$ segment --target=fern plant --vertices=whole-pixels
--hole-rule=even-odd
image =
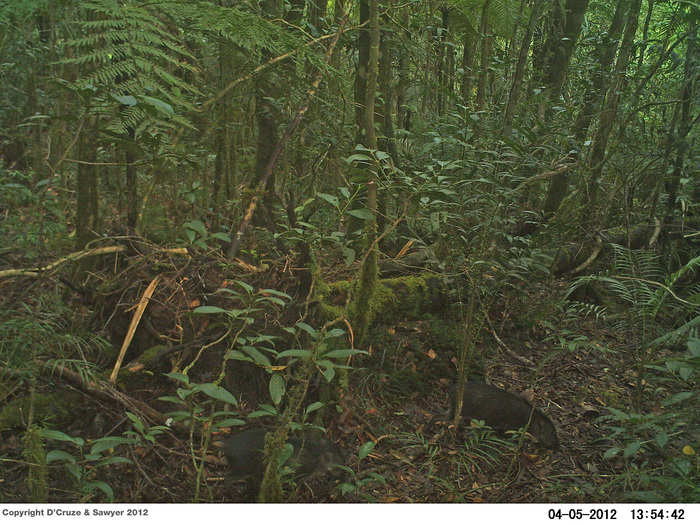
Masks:
[[[168,2],[155,5],[111,0],[94,0],[82,4],[86,18],[76,22],[81,36],[66,41],[65,46],[72,56],[63,59],[58,63],[76,65],[79,69],[78,81],[68,86],[96,99],[92,105],[92,111],[106,118],[108,131],[124,137],[134,130],[134,136],[140,136],[144,130],[154,126],[172,128],[192,125],[183,113],[194,108],[192,98],[200,93],[188,79],[198,73],[194,57],[183,45],[176,28],[168,24]]]

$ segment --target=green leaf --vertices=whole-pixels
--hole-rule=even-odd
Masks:
[[[348,483],[342,483],[338,486],[340,491],[343,496],[349,493],[353,493],[356,489],[355,485]]]
[[[173,396],[162,396],[158,398],[157,399],[161,401],[169,402],[181,405],[185,405],[184,401],[181,399],[177,397]]]
[[[126,416],[130,419],[136,430],[142,433],[144,432],[145,428],[144,424],[141,421],[136,415],[127,411]]]
[[[207,383],[203,384],[197,385],[196,389],[204,393],[208,396],[214,399],[218,400],[237,406],[238,403],[234,396],[224,388],[212,383]]]
[[[42,429],[40,433],[43,438],[66,442],[70,442],[74,444],[79,447],[84,446],[84,439],[80,437],[72,437],[64,433],[59,431],[46,429]]]
[[[323,354],[323,358],[347,358],[347,357],[359,354],[366,354],[369,352],[360,350],[352,349],[339,349],[337,350],[333,350]]]
[[[349,266],[355,260],[356,254],[355,250],[354,249],[343,246],[341,249],[342,256],[343,254],[345,264]]]
[[[694,396],[694,392],[690,392],[686,391],[687,392],[680,392],[670,397],[665,399],[661,404],[663,406],[668,406],[680,403],[681,402]]]
[[[107,497],[110,503],[114,501],[114,495],[112,490],[110,486],[104,482],[100,481],[90,482],[85,484],[84,487],[90,492],[94,492],[95,489],[103,492]]]
[[[249,357],[245,355],[241,352],[236,350],[233,350],[226,353],[225,358],[228,359],[243,361],[248,362],[253,362],[253,360]]]
[[[283,378],[280,374],[275,374],[270,378],[269,388],[270,394],[274,404],[278,406],[285,392],[286,388],[285,382]]]
[[[47,463],[51,463],[55,461],[63,461],[69,463],[76,463],[77,461],[75,457],[67,452],[60,450],[50,450],[46,455],[46,459]]]
[[[256,411],[251,412],[248,416],[248,418],[256,418],[270,416],[277,416],[277,409],[273,406],[265,404],[261,404]]]
[[[625,458],[628,458],[635,454],[641,447],[642,443],[639,441],[633,441],[626,446],[623,454]]]
[[[217,422],[211,427],[215,430],[221,428],[237,426],[241,426],[245,424],[245,421],[237,418],[228,418]]]
[[[267,356],[261,353],[257,348],[246,345],[242,347],[242,351],[249,355],[253,360],[257,364],[264,367],[270,367],[271,363]]]
[[[117,101],[121,104],[129,106],[135,106],[138,102],[136,98],[130,95],[123,96],[112,94],[111,96]]]
[[[366,155],[357,153],[347,157],[344,159],[346,163],[351,164],[354,162],[359,161],[369,162],[373,159],[372,158]]]
[[[263,289],[258,293],[272,295],[291,301],[292,297],[285,293],[277,290],[271,289]]]
[[[130,459],[120,456],[115,456],[113,457],[109,457],[102,460],[98,462],[97,467],[101,467],[116,464],[134,464]]]
[[[193,313],[198,314],[212,314],[227,313],[227,310],[219,307],[213,306],[199,306],[193,310]]]
[[[307,415],[323,407],[325,403],[319,402],[315,402],[306,407],[304,413]]]
[[[101,454],[104,450],[112,449],[118,446],[123,444],[127,444],[132,442],[132,440],[126,438],[120,437],[115,437],[110,436],[96,439],[90,450],[90,454]]]
[[[292,349],[284,351],[280,352],[277,356],[277,358],[291,357],[310,358],[313,354],[310,350],[296,349]]]
[[[295,325],[302,330],[308,333],[311,337],[316,338],[318,337],[318,333],[314,328],[307,324],[302,322],[299,322]]]
[[[369,455],[374,449],[376,445],[376,443],[372,441],[368,441],[359,448],[358,453],[358,459],[361,460]]]
[[[250,285],[244,281],[236,280],[234,282],[243,288],[248,294],[252,294],[254,292],[254,288]]]
[[[603,459],[610,459],[617,455],[622,450],[618,447],[614,447],[609,449],[604,453]]]
[[[669,437],[667,433],[665,432],[661,432],[656,436],[655,440],[657,444],[660,448],[664,448],[668,442],[669,441]]]
[[[155,98],[143,95],[141,95],[141,99],[162,113],[170,117],[174,115],[174,111],[171,105],[165,102]]]
[[[336,208],[340,207],[339,206],[339,201],[337,197],[324,193],[319,192],[316,196],[324,200]]]
[[[331,367],[326,367],[328,368],[322,368],[321,372],[327,382],[331,382],[335,376],[335,369]]]
[[[364,208],[359,208],[361,209],[349,210],[347,213],[350,215],[363,220],[368,220],[374,217],[370,209]]]
[[[211,235],[212,238],[226,242],[230,243],[231,239],[229,235],[225,233],[221,232],[219,232]]]
[[[200,234],[200,236],[205,237],[207,236],[207,230],[205,225],[202,221],[198,220],[193,220],[184,224],[185,227],[194,231]]]
[[[345,330],[339,328],[335,328],[330,330],[326,333],[326,338],[334,338],[342,336],[345,334]]]

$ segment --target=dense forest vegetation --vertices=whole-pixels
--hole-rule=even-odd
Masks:
[[[21,0],[0,4],[0,502],[230,502],[234,501],[525,502],[700,501],[699,417],[700,327],[699,4],[691,0],[162,0]]]

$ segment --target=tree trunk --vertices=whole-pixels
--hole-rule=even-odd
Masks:
[[[274,71],[268,70],[258,76],[256,84],[256,96],[255,113],[258,131],[257,140],[254,187],[261,181],[265,174],[266,169],[278,141],[278,124],[279,116],[273,100],[279,97],[279,86],[281,85],[278,73]],[[270,175],[267,179],[263,193],[262,201],[265,214],[255,214],[270,223],[270,219],[272,200],[271,191],[274,187],[275,181],[274,175]],[[280,0],[264,0],[261,6],[266,17],[273,19],[280,16],[281,12]],[[269,51],[263,51],[260,62],[265,63],[272,57]]]
[[[486,86],[491,57],[491,38],[488,34],[489,30],[488,9],[490,5],[490,0],[486,0],[482,8],[480,26],[481,50],[481,56],[480,69],[479,73],[476,100],[476,111],[484,110],[486,97]]]
[[[516,106],[520,95],[531,42],[533,33],[544,2],[543,0],[534,0],[534,5],[532,9],[527,29],[522,41],[514,75],[504,115],[503,134],[504,138],[510,138],[512,131],[512,123]]]
[[[397,122],[397,126],[402,129],[408,129],[408,120],[409,110],[406,103],[406,92],[410,83],[409,74],[409,59],[405,46],[401,46],[398,65],[399,69],[398,73],[399,77],[396,93]],[[410,39],[410,6],[407,5],[402,8],[401,22],[406,38]]]
[[[78,158],[87,164],[82,163],[78,165],[76,193],[76,248],[81,251],[88,242],[95,238],[96,231],[98,227],[98,198],[97,179],[95,167],[97,146],[93,141],[97,136],[97,126],[95,118],[86,117],[87,121],[80,135],[78,147]]]
[[[615,68],[614,79],[607,92],[605,100],[605,105],[599,119],[598,127],[592,148],[589,164],[591,172],[589,183],[588,222],[592,228],[595,224],[597,197],[598,189],[600,182],[607,144],[616,116],[622,88],[627,68],[631,57],[641,4],[641,0],[633,0],[628,12],[626,25]]]
[[[437,111],[438,115],[443,115],[446,107],[448,77],[449,75],[448,67],[449,62],[448,53],[452,49],[448,45],[449,21],[449,9],[444,7],[441,11],[442,16],[441,21],[441,26],[438,41],[438,57],[436,65],[438,82],[437,105]]]
[[[464,33],[463,42],[464,49],[462,59],[462,67],[463,73],[461,89],[462,104],[468,108],[471,102],[474,80],[474,62],[476,42],[476,32],[468,23]]]
[[[698,80],[698,69],[700,65],[700,47],[697,42],[698,20],[697,17],[689,21],[689,30],[685,64],[684,73],[684,80],[680,95],[680,118],[678,124],[678,132],[675,138],[674,143],[677,151],[672,175],[666,182],[666,190],[669,195],[667,205],[664,222],[670,222],[674,207],[683,170],[683,165],[689,146],[687,138],[692,126],[692,114],[691,109],[693,102],[697,102],[697,90],[695,85]]]
[[[602,105],[604,95],[607,90],[611,75],[611,68],[618,46],[625,20],[626,11],[629,6],[630,0],[618,0],[614,15],[606,35],[597,50],[598,60],[598,68],[593,74],[591,83],[585,93],[583,99],[583,105],[578,115],[574,128],[577,143],[582,143],[587,135],[590,124]]]
[[[563,13],[558,6],[559,2],[555,0],[554,16],[560,15],[553,20],[552,29],[546,46],[549,50],[549,60],[546,66],[546,73],[544,79],[550,102],[557,102],[560,96],[570,60],[574,50],[575,44],[580,32],[589,0],[567,0]]]
[[[370,41],[369,28],[366,26],[359,30],[357,45],[358,47],[358,59],[355,82],[355,110],[357,133],[356,143],[365,143],[364,136],[364,132],[366,129],[364,120],[366,112],[365,106],[367,90],[367,80],[370,49]],[[359,24],[365,24],[369,19],[369,0],[359,0]]]

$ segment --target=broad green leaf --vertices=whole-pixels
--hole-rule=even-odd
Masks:
[[[283,378],[280,374],[275,374],[270,378],[269,388],[270,394],[274,404],[278,406],[285,392],[286,387],[285,382]]]
[[[130,95],[123,96],[112,94],[111,96],[117,101],[122,104],[129,106],[135,106],[138,102],[136,98]]]
[[[188,385],[190,384],[190,378],[185,375],[186,374],[182,374],[179,372],[169,372],[166,374],[162,374],[166,376],[164,377],[169,377],[169,378],[179,382]]]
[[[185,405],[184,401],[181,399],[177,397],[173,396],[162,396],[158,398],[156,398],[160,401],[164,401],[173,403],[181,405]]]
[[[47,429],[43,429],[39,432],[43,438],[66,442],[70,442],[74,444],[79,447],[84,446],[84,439],[80,437],[73,437],[59,431]]]
[[[217,422],[211,427],[214,429],[224,428],[237,426],[241,426],[245,424],[245,421],[237,418],[228,418]]]
[[[259,293],[263,294],[274,295],[287,300],[290,301],[292,300],[291,296],[283,292],[277,290],[271,289],[262,289]]]
[[[325,403],[319,402],[315,402],[306,407],[305,412],[306,416],[307,415],[323,407]]]
[[[212,314],[227,313],[227,310],[216,306],[199,306],[193,310],[193,313],[198,314]]]
[[[187,222],[183,225],[187,228],[193,230],[198,233],[203,237],[207,237],[207,230],[205,225],[202,221],[198,220],[192,220],[194,221]]]
[[[243,288],[248,294],[252,294],[254,292],[254,288],[250,285],[244,281],[236,280],[234,282]]]
[[[373,216],[372,212],[369,209],[365,208],[359,208],[361,209],[349,210],[347,213],[350,215],[363,220],[368,220],[372,218]]]
[[[88,491],[92,492],[96,489],[102,491],[107,497],[110,503],[114,501],[114,496],[112,488],[106,483],[101,481],[96,481],[92,482],[87,482],[84,486]]]
[[[174,111],[171,105],[165,102],[155,98],[143,95],[141,95],[141,99],[148,103],[150,105],[155,108],[162,113],[168,116],[174,116]]]
[[[216,239],[219,240],[230,243],[231,241],[231,237],[227,234],[222,232],[219,232],[212,234],[211,237]]]
[[[371,162],[372,158],[366,155],[358,153],[346,157],[345,159],[344,159],[346,163],[351,164],[358,161]]]
[[[306,332],[312,337],[315,338],[318,336],[318,333],[314,328],[307,324],[302,322],[295,323],[297,327]]]
[[[99,439],[94,442],[90,450],[90,454],[99,454],[105,450],[112,449],[118,446],[123,444],[127,444],[132,442],[132,440],[121,437],[111,436],[107,436]]]
[[[374,449],[376,445],[374,441],[369,441],[360,446],[360,447],[358,451],[358,456],[359,460],[361,460],[369,455]]]
[[[339,201],[337,197],[325,193],[319,192],[316,196],[324,200],[333,206],[337,208],[339,207]]]
[[[622,450],[618,447],[614,447],[609,449],[604,453],[603,458],[606,459],[610,459],[617,455]]]
[[[205,383],[197,386],[197,389],[212,398],[237,406],[238,402],[232,394],[222,387],[219,386],[212,383]]]
[[[261,353],[257,348],[250,346],[242,346],[242,351],[249,355],[253,360],[257,364],[264,367],[270,367],[271,363],[267,356]]]
[[[662,406],[668,406],[680,403],[681,402],[694,396],[695,394],[694,392],[690,392],[686,391],[687,392],[680,392],[674,395],[669,398],[667,398],[662,402]]]
[[[277,356],[277,358],[292,357],[309,358],[314,354],[308,350],[296,349],[292,349],[284,351],[280,352]]]
[[[642,443],[639,441],[633,441],[626,446],[623,454],[625,458],[629,458],[637,452],[638,452],[641,447]]]
[[[668,442],[669,441],[669,437],[667,433],[665,432],[661,432],[656,436],[655,440],[656,442],[660,448],[664,448]]]
[[[97,467],[101,467],[116,464],[134,464],[130,459],[120,456],[116,456],[114,457],[109,457],[102,460],[98,462]]]
[[[57,461],[63,461],[69,463],[76,463],[77,461],[75,457],[67,452],[60,450],[50,450],[46,455],[46,459],[47,463],[51,463]]]

